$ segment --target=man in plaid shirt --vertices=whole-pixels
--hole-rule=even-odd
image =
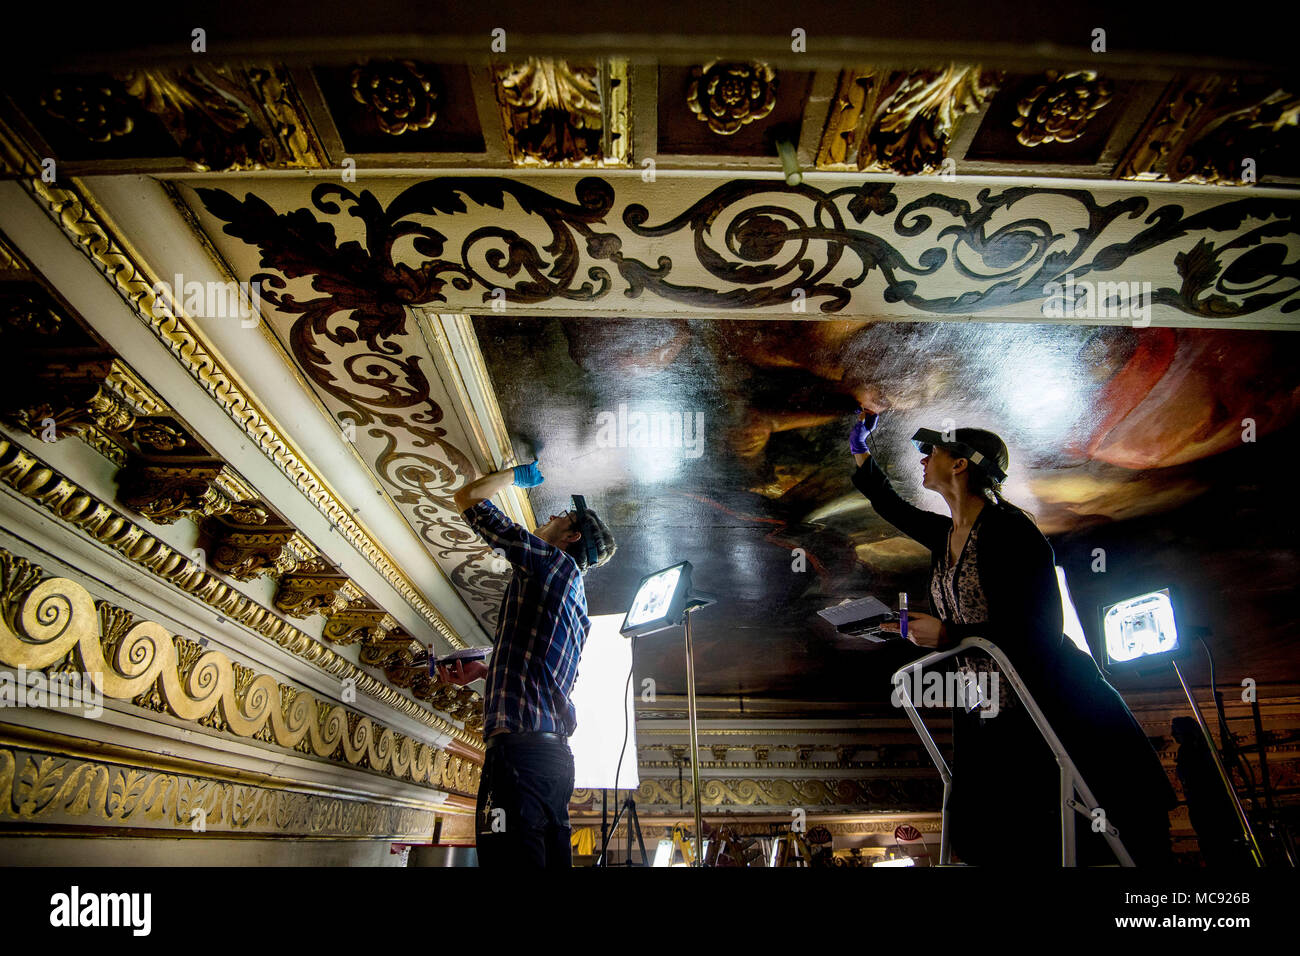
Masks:
[[[574,764],[567,740],[576,728],[576,713],[570,698],[583,645],[590,628],[583,575],[608,560],[617,545],[595,512],[577,509],[553,516],[533,533],[512,522],[489,499],[509,486],[532,487],[544,481],[535,462],[478,478],[456,492],[455,502],[467,524],[514,570],[501,606],[490,666],[477,662],[440,669],[442,679],[460,684],[487,676],[484,735],[487,746],[477,805],[477,846],[480,866],[524,866],[567,867],[571,864],[568,804],[574,785]]]

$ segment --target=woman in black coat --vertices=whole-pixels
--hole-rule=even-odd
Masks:
[[[865,439],[876,423],[876,414],[863,410],[850,436],[856,468],[852,481],[884,519],[932,553],[930,598],[933,615],[909,611],[909,639],[926,650],[949,648],[969,636],[983,636],[1002,650],[1020,675],[1138,866],[1170,863],[1168,811],[1176,804],[1175,794],[1141,727],[1092,659],[1064,635],[1062,609],[1052,547],[1028,514],[1001,498],[1001,483],[1009,466],[1009,453],[998,435],[979,429],[957,429],[921,444],[924,487],[944,496],[951,517],[919,509],[903,500],[868,453]],[[1003,675],[997,674],[997,716],[981,717],[979,710],[953,709],[953,784],[948,808],[952,851],[968,864],[1061,865],[1059,767]],[[1088,817],[1076,816],[1079,864],[1113,864],[1116,859]],[[996,675],[996,666],[986,655],[974,654],[960,664]]]

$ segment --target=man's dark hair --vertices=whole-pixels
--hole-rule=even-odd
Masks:
[[[593,567],[601,567],[615,554],[617,546],[614,538],[605,524],[594,511],[587,509],[583,514],[583,520],[577,529],[583,535],[580,539],[569,544],[564,550],[575,561],[581,573],[585,573]],[[588,555],[588,541],[594,542],[597,549],[597,556],[595,562],[589,564]]]

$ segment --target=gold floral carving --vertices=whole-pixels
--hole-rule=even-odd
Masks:
[[[515,164],[594,164],[602,159],[603,126],[600,65],[572,63],[558,59],[530,57],[524,63],[498,67],[495,71],[497,97],[501,105],[510,150]]]
[[[381,609],[371,608],[348,608],[330,615],[322,633],[326,639],[342,645],[357,643],[371,644],[384,641],[392,631],[398,627],[398,622],[389,614]]]
[[[356,521],[350,510],[307,464],[302,455],[226,371],[223,365],[194,333],[190,320],[174,312],[154,294],[159,278],[129,254],[76,189],[43,182],[34,160],[0,131],[0,168],[19,173],[22,184],[73,242],[103,274],[144,323],[275,466],[291,480],[306,499],[310,501],[423,618],[455,648],[466,648],[466,643]]]
[[[262,833],[324,837],[408,838],[427,840],[435,827],[436,811],[388,803],[357,801],[128,766],[0,746],[0,819],[8,822],[90,826],[129,826],[135,828],[175,828],[190,833],[201,819],[204,832]]]
[[[271,609],[258,604],[159,539],[22,448],[0,437],[0,481],[97,541],[123,554],[132,562],[207,604],[228,618],[252,630],[336,678],[351,681],[356,690],[476,750],[482,749],[482,737],[462,729],[415,703],[281,618]]]
[[[1089,121],[1111,101],[1113,91],[1109,82],[1093,71],[1080,71],[1063,74],[1050,70],[1045,72],[1043,81],[1017,104],[1018,115],[1013,121],[1013,127],[1018,129],[1017,141],[1026,146],[1033,147],[1054,142],[1067,143],[1079,139]]]
[[[269,519],[268,512],[248,486],[224,463],[216,460],[183,465],[160,465],[132,463],[120,475],[119,499],[124,505],[158,523],[170,524],[185,517],[227,515],[240,524],[251,525],[265,524]]]
[[[327,165],[327,157],[303,106],[287,76],[281,68],[265,65],[247,67],[246,72],[250,87],[281,151],[276,166],[292,168],[320,168]]]
[[[213,551],[210,561],[213,568],[239,581],[248,581],[263,574],[276,578],[293,571],[303,562],[316,555],[315,549],[306,538],[293,528],[262,530],[233,529],[228,526],[213,523],[208,526],[213,534]]]
[[[324,575],[296,572],[281,577],[273,603],[278,609],[292,617],[304,618],[317,613],[329,617],[342,611],[352,603],[363,596],[359,588],[346,577],[335,575]]]
[[[365,62],[353,68],[351,75],[352,98],[365,107],[380,129],[386,134],[398,136],[409,131],[427,129],[435,123],[441,92],[427,75],[429,69],[408,59]]]
[[[816,162],[820,169],[851,165],[863,171],[887,171],[907,175],[934,171],[941,166],[961,115],[979,110],[995,91],[999,77],[976,66],[951,66],[923,71],[855,69],[842,71]]]
[[[1243,184],[1245,160],[1258,158],[1267,148],[1270,137],[1286,126],[1300,126],[1300,95],[1269,83],[1249,83],[1241,79],[1215,75],[1191,77],[1173,82],[1118,167],[1117,178],[1136,180],[1154,180],[1208,184]]]
[[[340,705],[320,700],[304,690],[280,684],[273,676],[239,665],[216,649],[193,656],[183,668],[180,646],[194,643],[174,636],[160,624],[150,621],[134,622],[112,647],[106,647],[102,617],[89,591],[69,578],[41,578],[40,568],[0,550],[0,663],[33,671],[57,665],[71,652],[82,673],[107,697],[130,701],[156,687],[169,714],[198,724],[218,710],[224,727],[240,737],[253,738],[269,726],[265,739],[288,749],[306,741],[312,754],[469,795],[476,792],[479,766],[471,761],[396,733]]]
[[[693,78],[687,92],[687,103],[692,113],[714,133],[723,136],[736,133],[746,125],[766,118],[775,107],[777,88],[777,72],[769,65],[760,61],[732,62],[715,60],[693,70]]]

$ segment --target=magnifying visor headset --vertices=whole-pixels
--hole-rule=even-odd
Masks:
[[[576,494],[571,496],[573,510],[577,516],[576,526],[580,530],[585,548],[588,567],[595,567],[599,559],[600,553],[595,534],[591,532],[585,496]]]
[[[958,441],[945,441],[941,432],[923,428],[914,433],[912,441],[923,455],[929,455],[934,447],[939,447],[958,457],[966,458],[975,466],[979,468],[995,480],[999,482],[1006,480],[1006,474],[995,460],[989,458],[966,443]]]

